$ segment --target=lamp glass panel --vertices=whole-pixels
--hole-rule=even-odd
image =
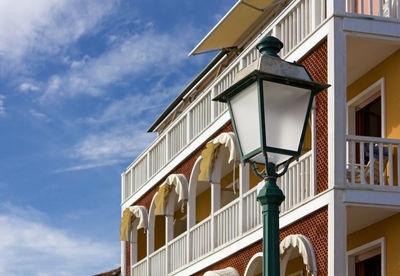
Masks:
[[[259,109],[258,98],[258,87],[257,82],[255,82],[234,96],[230,101],[231,109],[234,119],[237,133],[243,155],[246,155],[257,149],[261,147],[260,138]]]
[[[307,119],[306,116],[310,98],[312,94],[310,90],[263,80],[263,86],[264,106],[266,141],[267,147],[271,147],[298,152],[301,140],[302,132]],[[291,156],[268,152],[269,161],[278,164],[287,160]]]

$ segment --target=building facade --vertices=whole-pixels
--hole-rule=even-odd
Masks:
[[[255,61],[260,56],[254,45],[264,37],[272,34],[285,44],[279,56],[288,61],[295,61],[304,65],[315,81],[329,83],[332,87],[318,95],[315,101],[300,158],[291,164],[288,171],[278,182],[286,197],[280,208],[280,235],[281,275],[400,275],[400,234],[400,66],[400,0],[317,0],[273,1],[247,0],[238,2],[196,47],[191,54],[220,49],[215,58],[171,104],[148,130],[158,133],[158,137],[122,174],[121,233],[121,263],[122,275],[149,275],[154,276],[177,275],[236,275],[255,276],[262,275],[262,220],[261,207],[256,199],[259,180],[248,166],[239,160],[227,106],[210,100],[231,85],[237,72]]]

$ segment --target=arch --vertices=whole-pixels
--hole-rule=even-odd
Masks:
[[[187,226],[188,230],[196,224],[196,193],[198,178],[198,176],[200,172],[200,164],[203,156],[199,156],[195,162],[191,172],[189,183],[188,192],[188,204],[187,209],[188,215]]]
[[[228,267],[223,269],[218,270],[208,271],[203,275],[205,276],[240,276],[240,275],[236,269],[232,267]]]
[[[294,235],[290,235],[284,238],[280,244],[281,266],[281,275],[285,275],[285,273],[288,261],[296,254],[300,254],[303,260],[303,262],[306,266],[307,271],[310,275],[317,276],[317,264],[314,250],[312,244],[306,236],[299,234]]]
[[[188,199],[188,183],[185,176],[182,174],[170,174],[164,182],[164,183],[160,185],[159,191],[167,187],[165,185],[169,185],[171,190],[166,193],[162,192],[163,193],[156,193],[158,194],[154,199],[155,207],[155,211],[157,215],[173,216],[174,212],[174,206],[176,201],[178,205],[180,203],[183,208]],[[163,198],[159,198],[166,196],[166,203]]]
[[[147,239],[147,244],[148,254],[150,254],[154,252],[154,247],[155,225],[155,219],[154,210],[155,208],[154,201],[158,194],[158,192],[156,192],[153,197],[150,206],[148,216],[148,220]]]
[[[263,253],[261,252],[257,252],[259,253],[254,254],[250,260],[247,266],[245,271],[244,276],[252,276],[259,275],[261,273],[262,275],[262,263]],[[259,270],[261,269],[261,271]],[[261,265],[261,268],[260,267]]]

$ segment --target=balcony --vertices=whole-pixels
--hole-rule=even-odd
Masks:
[[[361,189],[368,189],[390,191],[400,191],[399,183],[400,169],[400,164],[399,160],[400,154],[400,140],[396,139],[387,139],[374,137],[358,136],[347,136],[346,142],[348,155],[346,177],[347,185],[352,188]]]
[[[256,185],[250,189],[245,187],[250,187],[248,181],[239,180],[239,195],[234,199],[215,211],[211,211],[211,215],[192,226],[187,222],[188,230],[179,235],[168,240],[164,245],[141,260],[131,266],[132,275],[173,275],[178,273],[186,267],[251,234],[262,226],[262,211],[261,206],[257,201],[257,187]],[[313,152],[309,151],[301,157],[298,161],[291,164],[286,175],[279,180],[278,184],[286,195],[285,200],[281,206],[281,216],[283,216],[294,207],[299,206],[312,198],[315,194],[312,159]],[[248,166],[243,166],[241,170],[249,170]],[[188,208],[194,203],[189,200],[188,204]],[[210,210],[214,210],[213,206]]]

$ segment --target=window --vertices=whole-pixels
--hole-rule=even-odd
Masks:
[[[379,239],[363,245],[347,252],[347,259],[348,263],[347,270],[348,268],[347,275],[352,276],[376,276],[385,275],[386,269],[385,242],[385,238],[383,237]]]

